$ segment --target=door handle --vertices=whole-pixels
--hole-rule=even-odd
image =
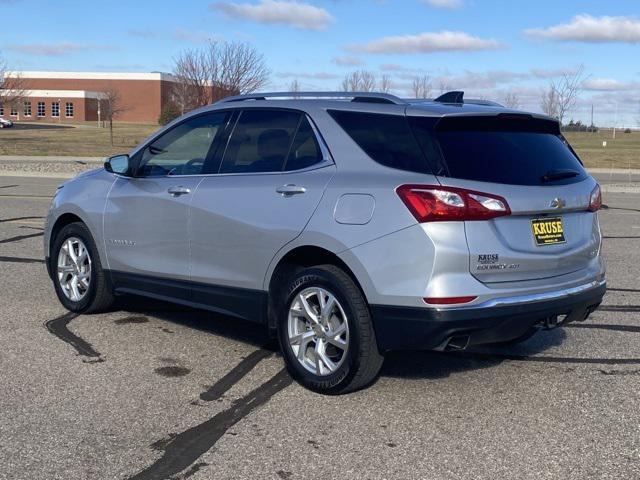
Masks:
[[[305,187],[299,186],[292,184],[288,184],[277,188],[276,192],[286,197],[291,196],[298,194],[303,194],[307,191]]]
[[[172,197],[177,197],[191,193],[191,191],[189,188],[181,186],[179,186],[169,187],[168,192]]]

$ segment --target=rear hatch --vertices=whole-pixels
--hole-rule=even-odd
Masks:
[[[511,214],[487,220],[465,221],[465,230],[470,256],[469,272],[482,283],[522,281],[549,278],[574,272],[586,268],[599,249],[600,237],[596,214],[588,209],[597,184],[586,172],[575,153],[561,135],[556,121],[520,114],[496,114],[489,116],[453,116],[440,119],[414,118],[410,120],[438,174],[439,181],[444,186],[461,188],[504,198]]]

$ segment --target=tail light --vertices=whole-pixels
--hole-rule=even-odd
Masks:
[[[510,215],[511,211],[506,200],[502,197],[496,195],[459,188],[428,185],[403,185],[395,189],[398,195],[416,219],[420,222],[447,221],[467,221],[486,220],[502,216]]]
[[[601,209],[602,205],[602,200],[601,189],[597,183],[590,195],[588,211],[595,212]]]

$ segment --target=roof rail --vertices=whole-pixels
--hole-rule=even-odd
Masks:
[[[494,101],[482,99],[465,99],[464,102],[466,104],[471,104],[485,106],[500,107],[505,108],[504,105]]]
[[[269,98],[315,98],[344,99],[349,98],[354,102],[381,103],[390,104],[405,105],[407,102],[393,95],[384,93],[362,92],[272,92],[268,93],[260,93],[240,95],[223,98],[215,103],[225,103],[252,100],[265,100]]]
[[[464,104],[469,104],[485,106],[500,107],[504,108],[504,106],[497,102],[481,99],[464,99],[464,91],[451,91],[445,93],[433,100],[434,102],[441,103],[461,105]]]

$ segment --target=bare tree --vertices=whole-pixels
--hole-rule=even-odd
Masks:
[[[510,91],[505,95],[504,100],[503,102],[506,107],[513,109],[520,109],[522,106],[520,99],[517,93],[512,91]]]
[[[440,79],[439,84],[439,91],[440,95],[441,95],[448,92],[452,90],[451,86],[446,79]]]
[[[543,97],[541,101],[541,107],[545,113],[558,119],[561,125],[567,114],[574,109],[582,89],[583,84],[587,78],[584,71],[584,65],[580,65],[574,72],[568,73],[564,73],[559,80],[552,80],[547,90],[543,93]]]
[[[383,74],[380,79],[379,84],[379,91],[383,93],[389,93],[391,89],[392,85],[392,83],[391,76],[387,74]]]
[[[348,91],[371,92],[375,90],[376,82],[376,77],[374,73],[366,70],[359,70],[352,72],[345,77],[342,83],[342,91]]]
[[[254,92],[267,84],[269,80],[269,72],[262,54],[258,53],[256,49],[248,43],[236,42],[231,43],[225,42],[209,42],[208,48],[209,58],[209,79],[212,90],[213,101],[220,99],[232,92],[243,94]]]
[[[555,88],[553,86],[549,86],[547,89],[543,90],[542,95],[540,102],[540,107],[545,114],[551,117],[558,118],[558,100]]]
[[[101,104],[101,111],[104,112],[104,118],[109,122],[110,138],[110,142],[112,146],[114,145],[113,138],[113,120],[123,113],[129,110],[129,106],[123,103],[119,90],[115,88],[111,88],[102,92],[100,92],[98,100]]]
[[[174,68],[173,72],[174,82],[172,92],[172,99],[182,114],[193,109],[207,104],[209,100],[207,88],[208,80],[207,62],[205,56],[202,51],[196,50],[183,50],[174,60]]]
[[[300,92],[301,90],[301,86],[298,80],[296,79],[294,79],[289,85],[289,91],[292,92]]]
[[[0,55],[0,104],[4,105],[7,109],[13,106],[17,109],[19,103],[26,95],[28,93],[26,80],[21,75],[19,72],[13,72],[9,70],[6,60]]]
[[[412,93],[415,99],[423,99],[430,98],[432,93],[432,81],[430,75],[423,75],[421,76],[416,76],[412,81]]]
[[[182,51],[174,60],[174,67],[173,74],[175,83],[173,91],[173,100],[183,113],[194,108],[211,103],[232,94],[243,94],[252,92],[266,85],[269,80],[269,73],[262,55],[249,44],[236,42],[231,43],[211,41],[201,49],[190,49]]]

